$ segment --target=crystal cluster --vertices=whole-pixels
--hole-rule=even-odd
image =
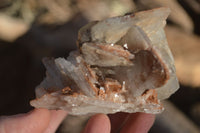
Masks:
[[[77,51],[72,51],[67,59],[62,58],[52,59],[45,58],[43,61],[47,70],[46,77],[36,89],[36,99],[31,101],[31,105],[37,108],[59,109],[66,110],[73,115],[80,115],[92,113],[101,113],[130,112],[128,113],[139,112],[152,113],[154,114],[162,112],[164,108],[159,101],[167,98],[179,88],[179,85],[175,73],[174,60],[168,46],[165,34],[163,29],[166,23],[166,19],[170,12],[169,8],[159,8],[150,10],[128,15],[105,19],[105,20],[92,22],[83,27],[79,30],[77,43],[79,48]]]

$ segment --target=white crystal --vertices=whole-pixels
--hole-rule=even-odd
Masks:
[[[168,46],[164,31],[165,21],[170,12],[168,8],[159,8],[154,10],[145,11],[130,15],[119,17],[109,18],[105,20],[92,22],[80,29],[79,34],[78,43],[80,51],[71,52],[67,60],[63,58],[51,59],[44,59],[44,63],[47,70],[46,78],[43,81],[36,89],[36,93],[37,99],[31,101],[31,105],[37,108],[60,109],[66,110],[73,115],[81,115],[91,113],[101,113],[130,112],[128,113],[139,112],[152,113],[154,114],[162,112],[164,109],[159,101],[167,98],[179,88],[179,85],[175,73],[174,60]]]

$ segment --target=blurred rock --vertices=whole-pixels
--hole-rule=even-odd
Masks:
[[[76,2],[72,0],[40,0],[42,1],[38,1],[38,5],[40,8],[41,9],[46,10],[42,12],[37,19],[37,20],[39,23],[48,24],[62,24],[68,21],[76,14],[77,14],[78,10],[76,6]]]
[[[123,15],[127,13],[132,12],[135,7],[134,2],[133,4],[132,0],[98,0],[78,0],[77,5],[80,11],[89,21],[100,20],[110,17],[116,16]]]
[[[168,26],[166,29],[166,33],[168,42],[174,56],[175,60],[175,64],[178,78],[181,83],[182,84],[188,86],[196,87],[200,87],[200,39],[199,37],[192,34],[190,34],[186,33],[178,28]]]
[[[163,101],[165,107],[165,111],[162,113],[156,116],[156,120],[154,126],[152,128],[150,133],[199,133],[200,131],[199,127],[196,125],[188,118],[178,109],[170,102],[168,101]]]
[[[40,1],[30,0],[10,0],[6,2],[5,1],[2,5],[4,7],[0,8],[0,12],[5,14],[8,16],[18,18],[29,24],[35,23],[44,24],[62,24],[66,22],[78,12],[78,10],[76,7],[76,2],[72,0],[44,0]]]
[[[194,12],[200,14],[200,1],[198,0],[180,0],[180,2],[184,1],[189,7],[190,5],[191,10],[192,8]]]
[[[194,33],[200,35],[200,1],[198,0],[178,0],[180,5],[184,8],[192,19],[193,23],[194,23]]]
[[[29,28],[29,27],[26,23],[19,19],[7,16],[3,14],[0,14],[0,39],[4,40],[5,41],[12,42],[25,33],[26,33]]]
[[[152,8],[164,6],[165,7],[169,7],[171,9],[171,13],[169,17],[169,20],[178,25],[186,31],[190,33],[193,32],[193,23],[190,17],[187,13],[181,6],[177,1],[178,0],[135,0],[136,2],[135,1],[138,10],[152,9]]]

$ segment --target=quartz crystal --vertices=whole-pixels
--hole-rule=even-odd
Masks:
[[[77,43],[79,49],[75,51],[72,51],[67,59],[63,58],[51,59],[45,58],[43,61],[46,68],[46,77],[36,89],[36,99],[31,101],[31,105],[37,108],[58,109],[66,110],[72,115],[81,115],[93,113],[104,113],[127,112],[131,113],[136,112],[142,112],[155,114],[163,111],[163,107],[160,101],[167,98],[177,90],[179,86],[175,73],[174,61],[166,40],[164,29],[163,29],[166,23],[166,19],[170,12],[168,8],[163,7],[151,10],[139,12],[134,14],[110,18],[100,21],[95,21],[88,24],[79,30]]]

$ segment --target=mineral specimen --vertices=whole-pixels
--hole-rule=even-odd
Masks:
[[[36,89],[36,99],[31,101],[31,105],[37,108],[59,109],[66,110],[73,115],[80,115],[92,113],[101,113],[130,112],[139,112],[152,113],[154,114],[162,112],[164,108],[160,102],[160,100],[167,98],[179,88],[179,85],[175,73],[174,60],[168,46],[164,31],[164,27],[166,23],[166,19],[170,12],[169,8],[159,8],[141,12],[134,14],[111,18],[100,21],[95,21],[88,24],[79,30],[77,43],[80,50],[71,52],[67,59],[62,58],[50,59],[45,58],[43,61],[47,70],[46,77],[40,85]]]

